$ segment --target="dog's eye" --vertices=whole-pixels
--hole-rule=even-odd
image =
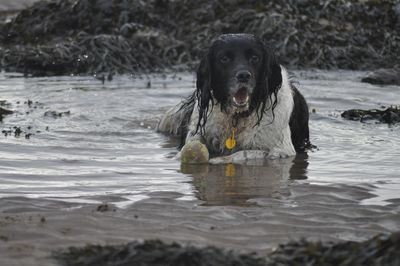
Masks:
[[[252,55],[250,58],[250,62],[253,63],[258,63],[260,59],[257,55]]]
[[[229,57],[225,55],[226,56],[221,56],[219,60],[220,62],[224,64],[229,62],[230,60],[230,58]]]

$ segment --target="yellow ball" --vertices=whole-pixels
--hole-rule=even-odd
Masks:
[[[207,147],[199,141],[193,141],[184,145],[184,146],[181,151],[181,162],[185,164],[201,164],[208,163],[209,157],[209,153]]]

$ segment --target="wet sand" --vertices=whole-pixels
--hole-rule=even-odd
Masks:
[[[72,246],[83,246],[87,244],[98,244],[105,245],[126,243],[134,240],[153,239],[161,239],[168,243],[175,242],[200,246],[212,245],[241,252],[256,252],[262,256],[266,254],[279,244],[303,238],[310,240],[350,240],[363,241],[378,233],[386,233],[400,230],[400,210],[398,202],[384,206],[360,206],[359,201],[371,196],[368,192],[369,188],[341,186],[322,187],[317,185],[306,184],[293,186],[286,191],[290,197],[252,199],[257,206],[238,207],[230,206],[202,206],[202,201],[180,201],[181,194],[169,192],[152,193],[151,198],[137,202],[123,209],[111,205],[85,205],[46,200],[15,198],[0,199],[0,265],[59,265],[52,257],[52,252]]]

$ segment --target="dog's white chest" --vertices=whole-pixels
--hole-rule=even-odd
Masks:
[[[221,117],[217,114],[218,115],[211,115],[208,122],[204,136],[207,144],[212,153],[225,154],[239,150],[249,149],[254,148],[254,139],[256,132],[251,124],[253,119],[240,119],[236,125],[232,124],[232,120],[227,117]],[[227,141],[232,141],[228,144]],[[229,145],[231,143],[232,147]]]

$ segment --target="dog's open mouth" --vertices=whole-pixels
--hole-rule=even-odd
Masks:
[[[249,100],[249,94],[247,88],[243,87],[239,89],[233,97],[233,101],[234,105],[238,107],[242,107],[246,106]]]

